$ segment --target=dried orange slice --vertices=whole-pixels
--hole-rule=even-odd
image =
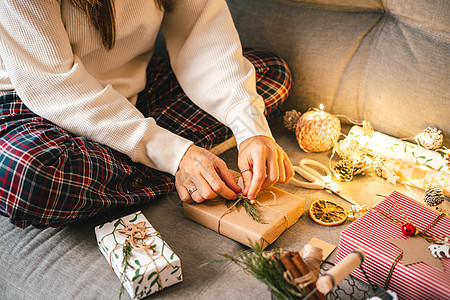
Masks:
[[[309,209],[309,214],[313,221],[319,224],[326,226],[333,226],[341,224],[347,219],[347,213],[345,209],[340,205],[332,201],[320,199],[312,203]]]

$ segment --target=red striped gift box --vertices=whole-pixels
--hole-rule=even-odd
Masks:
[[[375,212],[370,210],[342,231],[336,257],[336,264],[353,250],[362,248],[366,253],[366,258],[363,264],[364,270],[373,284],[384,287],[390,270],[396,258],[403,252],[387,240],[389,238],[406,239],[399,225]],[[422,262],[411,264],[407,266],[402,265],[402,259],[397,263],[392,274],[388,289],[397,293],[399,299],[450,299],[450,259],[444,256],[441,261],[445,271],[441,271]],[[405,215],[419,230],[423,230],[438,217],[439,213],[395,191],[375,207],[389,214],[394,218],[406,222]],[[444,216],[427,232],[436,235],[450,236],[450,217]],[[359,267],[352,274],[365,282],[366,280]]]

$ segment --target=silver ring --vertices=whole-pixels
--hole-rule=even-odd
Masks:
[[[188,192],[191,196],[196,190],[197,192],[197,188],[194,186],[188,189]]]
[[[249,172],[253,173],[253,170],[250,168],[246,168],[248,169],[245,169],[240,172],[241,174],[247,171],[251,171]]]

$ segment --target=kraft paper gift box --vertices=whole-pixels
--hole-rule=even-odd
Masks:
[[[116,274],[121,280],[125,288],[133,299],[140,299],[158,291],[164,288],[182,281],[182,273],[180,260],[140,211],[134,213],[105,224],[95,227],[95,232],[98,244],[101,251]],[[129,265],[124,274],[123,256],[123,248],[129,235],[123,233],[130,233],[134,225],[145,231],[145,237],[142,243],[148,247],[131,248],[131,256],[128,260]],[[138,237],[139,232],[134,236]],[[118,295],[120,286],[118,286]]]
[[[183,203],[185,217],[245,245],[250,246],[250,242],[259,244],[263,249],[276,240],[284,231],[295,223],[304,212],[304,199],[276,188],[272,188],[260,192],[255,200],[257,201],[256,208],[259,210],[261,217],[267,224],[262,224],[255,221],[248,215],[243,206],[238,209],[233,208],[229,209],[225,203],[223,198],[212,199],[199,204],[195,203],[189,204]]]
[[[413,238],[424,239],[416,236],[408,237],[403,234],[400,225],[381,215],[379,211],[387,213],[391,216],[403,222],[410,222],[422,232],[428,226],[439,216],[439,212],[430,209],[424,205],[397,192],[394,192],[374,208],[378,210],[370,210],[342,231],[336,257],[336,264],[353,250],[362,248],[366,253],[366,258],[362,266],[371,282],[381,287],[385,286],[392,266],[393,271],[387,288],[397,293],[398,299],[450,299],[450,258],[443,256],[440,260],[434,257],[426,246],[420,249],[413,245],[407,249],[407,254],[410,258],[410,251],[420,251],[420,259],[427,257],[439,268],[420,262],[407,265],[402,264],[406,253],[387,239],[396,239],[405,240]],[[445,215],[428,231],[432,236],[450,237],[450,218]],[[365,282],[366,278],[358,267],[352,274]],[[396,259],[403,253],[403,257],[395,264]]]

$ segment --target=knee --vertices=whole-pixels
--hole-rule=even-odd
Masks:
[[[9,217],[10,221],[18,227],[24,228],[30,225],[41,228],[45,227],[52,226],[50,216],[55,214],[56,192],[58,167],[54,163],[57,161],[60,154],[55,152],[56,148],[40,146],[33,142],[33,147],[24,141],[28,138],[24,136],[21,138],[6,139],[4,136],[1,140],[2,144],[0,154],[0,213],[5,216]]]

